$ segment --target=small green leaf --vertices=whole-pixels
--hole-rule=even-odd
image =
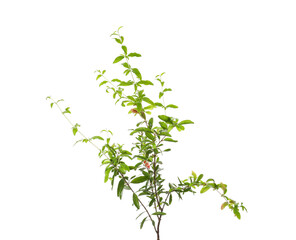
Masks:
[[[107,83],[109,81],[102,81],[99,85],[99,87]]]
[[[130,182],[135,184],[142,183],[148,180],[149,179],[145,176],[142,176],[135,178]]]
[[[118,79],[112,79],[111,82],[117,82],[121,83],[122,81]]]
[[[188,124],[193,124],[195,123],[190,120],[184,120],[180,122],[179,125]]]
[[[161,91],[159,94],[159,99],[164,95],[163,91],[162,93]]]
[[[224,202],[221,206],[221,210],[223,210],[228,204],[228,202]]]
[[[134,84],[134,82],[130,80],[126,82],[125,81],[121,81],[121,83],[117,86],[129,86]]]
[[[124,171],[130,171],[130,169],[128,165],[126,165],[123,161],[122,163],[121,161],[120,166]]]
[[[143,97],[143,101],[144,101],[152,105],[155,105],[153,101],[150,99],[146,97]]]
[[[152,132],[152,130],[148,128],[142,127],[140,127],[136,129],[132,132],[131,133],[130,135],[133,135],[134,133],[142,131],[147,132]]]
[[[162,212],[154,212],[156,213],[152,213],[152,215],[166,215],[166,213]]]
[[[161,103],[157,102],[155,102],[155,105],[159,107],[164,107]]]
[[[122,46],[122,50],[123,50],[126,55],[127,53],[127,47],[123,45]]]
[[[197,178],[197,176],[195,172],[193,171],[192,170],[192,174],[194,178],[195,181]]]
[[[106,183],[107,182],[109,178],[109,174],[111,170],[111,168],[106,168],[105,171],[105,175],[104,182]]]
[[[159,134],[159,135],[171,137],[171,135],[166,131],[161,131]]]
[[[122,43],[121,39],[115,38],[115,41],[120,44],[122,44]]]
[[[95,137],[90,138],[94,140],[95,139],[103,140],[105,139],[99,136],[93,136]]]
[[[96,79],[97,81],[101,76],[102,78],[102,74],[99,74]]]
[[[71,115],[70,109],[69,111],[70,107],[67,107],[63,113],[64,115],[66,113],[70,113]]]
[[[172,194],[170,194],[169,199],[169,206],[172,202]]]
[[[201,190],[200,193],[204,193],[210,189],[210,186],[206,185],[208,186],[204,186]]]
[[[172,138],[165,138],[164,141],[173,142],[179,142],[177,140],[173,140]]]
[[[73,127],[72,129],[74,136],[75,136],[78,130],[77,127]]]
[[[178,106],[171,104],[170,104],[165,107],[167,108],[178,108]]]
[[[146,216],[142,221],[140,225],[140,228],[141,230],[147,218]]]
[[[203,178],[203,174],[200,174],[197,179],[197,182],[201,180]]]
[[[138,82],[139,84],[148,85],[155,85],[150,81],[146,80],[142,80]]]
[[[235,215],[238,219],[241,219],[241,215],[239,211],[237,206],[235,206],[233,210],[233,211]]]
[[[185,130],[185,127],[182,125],[176,125],[176,129],[179,131]]]
[[[126,68],[130,68],[130,65],[129,64],[125,62],[126,63],[122,63],[122,65]]]
[[[154,135],[148,132],[145,132],[145,134],[149,139],[153,141],[155,139]]]
[[[168,129],[168,127],[166,123],[164,122],[159,122],[160,126],[164,129]]]
[[[125,57],[121,55],[119,56],[114,60],[113,64],[120,62],[120,61]]]
[[[167,116],[165,115],[159,115],[158,117],[162,120],[166,122],[169,122],[170,120],[171,119]]]
[[[128,57],[141,57],[141,54],[135,53],[136,52],[128,54]]]
[[[141,74],[137,68],[132,68],[132,72],[141,80],[142,80],[142,78]]]
[[[136,194],[134,192],[133,194],[133,202],[137,209],[140,209],[140,206],[138,198]]]
[[[124,188],[124,179],[123,178],[119,181],[117,191],[117,195],[121,200],[122,196],[122,192]]]
[[[163,92],[172,91],[172,89],[170,88],[165,88],[163,91]]]
[[[153,126],[153,118],[150,118],[148,124],[149,128],[152,128]]]
[[[52,103],[50,104],[51,108],[53,107],[54,103]]]

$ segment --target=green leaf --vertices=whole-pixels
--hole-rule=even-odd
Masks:
[[[233,211],[235,215],[238,219],[241,219],[241,215],[237,207],[238,206],[234,207]]]
[[[127,98],[134,102],[137,101],[131,96],[127,96]]]
[[[161,103],[157,102],[155,102],[155,105],[159,107],[164,107]]]
[[[170,104],[165,107],[167,108],[178,108],[178,106],[171,104]]]
[[[171,136],[167,131],[163,131],[159,133],[159,135],[171,137]]]
[[[165,138],[164,141],[173,142],[179,142],[177,140],[173,140],[172,138]]]
[[[129,64],[125,62],[126,63],[122,63],[122,65],[126,68],[130,68],[130,65]]]
[[[140,206],[138,198],[136,194],[134,192],[133,194],[133,202],[137,209],[140,209]]]
[[[221,206],[221,210],[223,210],[228,204],[228,202],[224,202]]]
[[[74,136],[75,136],[78,130],[77,127],[73,127],[72,129]]]
[[[122,40],[117,38],[115,38],[115,41],[120,44],[122,44]]]
[[[105,171],[105,175],[104,182],[106,183],[107,182],[109,178],[109,174],[111,170],[111,168],[106,168]]]
[[[137,68],[132,68],[132,72],[141,80],[142,80],[142,78],[141,74]]]
[[[170,88],[165,88],[163,91],[163,92],[172,91],[172,89]]]
[[[196,178],[197,180],[197,176],[195,172],[193,171],[192,170],[192,174],[195,180]]]
[[[193,124],[195,123],[190,120],[184,120],[180,122],[179,125],[189,124]]]
[[[53,107],[54,103],[52,103],[50,104],[51,108]]]
[[[203,174],[200,174],[197,179],[197,182],[201,180],[203,178]]]
[[[107,83],[109,81],[102,81],[99,85],[99,87]]]
[[[145,132],[145,134],[149,139],[153,141],[155,139],[154,135],[148,132]]]
[[[123,50],[126,55],[127,53],[127,47],[123,45],[122,46],[122,50]]]
[[[210,189],[210,186],[206,185],[208,186],[204,186],[201,190],[200,193],[204,193]]]
[[[111,82],[117,82],[121,83],[122,81],[118,79],[112,79]]]
[[[97,81],[101,76],[102,78],[102,74],[99,74],[96,79]]]
[[[67,107],[63,113],[64,115],[66,113],[70,113],[71,115],[70,109],[69,111],[70,107]]]
[[[169,199],[169,206],[172,202],[172,194],[170,194]]]
[[[141,57],[141,54],[135,53],[136,52],[128,54],[128,57]]]
[[[147,218],[146,216],[142,221],[140,225],[140,228],[141,230]]]
[[[143,101],[144,101],[152,105],[155,105],[153,101],[150,99],[146,97],[143,97]]]
[[[117,195],[121,200],[122,196],[122,192],[124,188],[124,179],[123,178],[119,181],[117,191]]]
[[[148,128],[144,127],[140,127],[136,129],[132,132],[131,133],[130,135],[133,135],[134,133],[142,131],[147,132],[152,132],[152,130]]]
[[[164,95],[163,91],[162,93],[161,91],[159,94],[159,99]]]
[[[166,123],[164,122],[159,122],[159,123],[163,129],[168,129],[168,127]]]
[[[146,80],[142,80],[138,82],[139,84],[148,85],[155,85],[150,81]]]
[[[103,140],[105,139],[99,136],[93,136],[95,137],[90,138],[94,140],[95,139]]]
[[[130,80],[126,82],[125,81],[121,81],[121,83],[117,86],[129,86],[134,84],[134,82]]]
[[[154,212],[156,213],[152,213],[152,215],[166,215],[166,213],[162,212]]]
[[[176,125],[177,130],[180,131],[185,130],[185,127],[181,125]]]
[[[166,122],[170,122],[170,117],[169,117],[165,115],[159,115],[158,117],[162,120]]]
[[[145,182],[145,181],[149,179],[145,176],[141,176],[136,178],[135,178],[130,182],[136,184],[137,184]]]
[[[120,61],[125,57],[121,55],[119,56],[114,60],[113,64],[120,62]]]
[[[144,106],[144,110],[153,110],[155,107],[155,105],[149,105],[145,107]]]
[[[148,124],[149,128],[152,128],[153,126],[153,118],[150,118]]]
[[[130,169],[128,165],[127,165],[123,162],[120,163],[120,168],[121,168],[125,171],[130,171]]]

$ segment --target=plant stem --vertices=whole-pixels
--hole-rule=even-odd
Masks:
[[[145,210],[152,223],[154,222],[149,212],[138,196],[135,192],[131,187],[127,180],[126,180],[121,172],[117,169],[115,165],[111,163],[114,167],[119,173],[124,180],[127,185],[133,193],[137,195],[139,203],[140,203]],[[67,120],[71,125],[73,128],[74,126],[74,125],[66,115],[65,115],[60,107],[57,102],[55,102],[52,98],[52,100],[57,106],[61,112],[62,114]],[[100,150],[100,148],[96,145],[89,139],[89,142],[97,149]],[[79,134],[86,139],[88,139],[80,130],[78,130]],[[154,224],[152,224],[155,231],[157,234],[157,230]],[[104,152],[103,154],[108,158]]]

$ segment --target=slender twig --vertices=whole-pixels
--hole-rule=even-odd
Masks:
[[[114,167],[119,173],[124,180],[127,185],[132,192],[137,195],[139,203],[140,203],[147,213],[149,217],[152,222],[153,223],[153,220],[149,212],[138,196],[135,192],[131,187],[127,180],[125,178],[123,174],[117,169],[115,165],[111,163]],[[57,105],[62,114],[72,126],[73,128],[74,126],[74,125],[70,120],[63,112],[58,103],[56,102],[51,98],[53,102]],[[92,139],[89,139],[89,142],[96,148],[99,150],[101,149],[90,140]],[[86,139],[88,139],[80,130],[78,130],[79,134],[85,138]],[[152,224],[155,231],[157,234],[157,230],[154,225],[154,224]],[[103,152],[104,156],[108,158],[108,156]]]

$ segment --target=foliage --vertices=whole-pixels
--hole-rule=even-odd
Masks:
[[[104,182],[110,182],[112,189],[116,187],[117,195],[121,200],[124,192],[131,192],[131,201],[137,210],[143,210],[138,217],[141,217],[140,228],[142,228],[146,221],[150,221],[159,240],[159,235],[160,223],[164,215],[166,215],[165,208],[171,205],[175,196],[182,200],[182,195],[189,192],[194,193],[198,187],[201,194],[207,192],[211,189],[217,192],[224,200],[221,206],[222,210],[227,207],[233,212],[235,217],[241,220],[241,215],[239,209],[247,211],[243,204],[237,202],[226,196],[227,190],[227,185],[222,182],[218,184],[211,178],[203,181],[203,174],[198,175],[193,171],[190,177],[181,181],[178,177],[178,183],[169,183],[165,188],[165,180],[161,174],[163,170],[160,155],[172,149],[166,148],[166,142],[177,142],[173,136],[173,130],[184,131],[187,124],[194,124],[191,120],[181,120],[165,113],[168,108],[175,109],[179,107],[174,104],[165,105],[164,96],[173,89],[164,87],[165,83],[162,79],[164,73],[157,75],[153,81],[143,79],[142,75],[139,69],[131,66],[129,59],[141,57],[141,53],[129,52],[124,43],[124,37],[119,34],[119,29],[111,35],[116,42],[121,46],[122,53],[114,59],[113,63],[116,64],[120,63],[124,69],[123,74],[132,78],[128,81],[124,81],[116,78],[109,81],[105,75],[107,70],[96,70],[97,75],[96,80],[100,81],[98,85],[106,87],[106,92],[112,94],[115,104],[120,103],[121,107],[130,107],[129,113],[140,119],[133,130],[129,133],[135,137],[135,141],[131,149],[125,149],[123,145],[111,142],[111,136],[104,138],[101,136],[96,136],[88,138],[79,130],[81,125],[72,123],[67,116],[71,114],[69,106],[62,110],[59,104],[63,99],[56,101],[49,97],[46,98],[51,100],[50,107],[56,105],[72,127],[73,135],[79,134],[84,138],[76,142],[90,143],[98,149],[98,155],[102,160],[102,165],[105,166],[105,171]],[[146,94],[145,90],[147,85],[155,87],[159,83],[160,89],[157,99],[153,99]],[[156,117],[151,113],[158,108],[164,109],[164,114]],[[102,143],[99,148],[94,141],[99,141]],[[103,132],[113,135],[111,131],[107,130],[103,130]]]

